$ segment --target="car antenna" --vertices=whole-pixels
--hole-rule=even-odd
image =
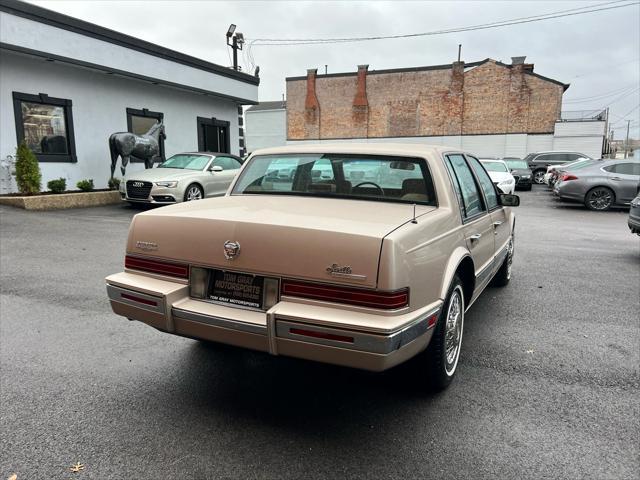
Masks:
[[[416,205],[414,202],[413,207],[413,217],[411,221],[412,224],[416,224],[418,223],[416,219]]]

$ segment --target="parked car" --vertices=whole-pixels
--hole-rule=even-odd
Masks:
[[[503,160],[492,160],[482,158],[480,161],[487,171],[493,182],[503,193],[512,194],[514,193],[516,182],[507,165]]]
[[[423,368],[418,382],[439,389],[446,387],[455,375],[462,343],[465,313],[493,278],[494,285],[505,286],[511,278],[515,219],[510,206],[518,206],[518,196],[500,194],[479,161],[473,156],[447,148],[407,144],[351,144],[292,146],[259,150],[252,154],[224,197],[137,213],[131,224],[126,248],[125,271],[105,278],[113,312],[172,334],[235,345],[266,352],[375,371],[386,370],[421,353]],[[377,181],[365,180],[356,184],[344,179],[344,172],[356,161],[359,169],[378,171]],[[267,173],[277,163],[295,164],[295,171],[289,182],[273,183]],[[310,175],[321,166],[330,166],[330,177]]]
[[[591,159],[581,159],[575,161],[564,164],[554,165],[547,167],[547,171],[544,177],[544,182],[552,188],[555,183],[561,174],[569,170],[578,169],[586,166],[596,161]]]
[[[615,205],[629,205],[637,193],[637,186],[640,179],[640,161],[604,160],[590,164],[577,171],[570,170],[563,174],[555,185],[553,190],[554,194],[563,199],[583,202],[588,209],[595,210],[607,210]]]
[[[217,153],[189,152],[174,155],[155,168],[128,173],[120,184],[120,192],[122,200],[131,203],[162,204],[170,204],[224,195],[229,186],[239,170],[243,159],[230,154]]]
[[[640,234],[640,192],[632,201],[630,205],[630,209],[628,221],[628,225],[632,233]]]
[[[589,158],[587,155],[576,152],[552,151],[548,151],[544,152],[529,153],[524,159],[533,173],[533,181],[537,184],[544,184],[544,176],[548,167],[551,165],[557,165],[571,162],[576,160]]]
[[[532,190],[532,171],[528,166],[527,162],[519,158],[513,157],[505,157],[503,159],[509,168],[516,182],[515,187],[517,189]]]

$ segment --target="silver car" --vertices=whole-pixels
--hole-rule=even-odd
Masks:
[[[555,184],[553,190],[554,194],[564,200],[571,200],[583,202],[586,207],[592,210],[607,210],[615,205],[628,205],[636,195],[637,186],[640,179],[640,162],[629,160],[603,160],[577,170],[570,170],[563,173]]]
[[[628,225],[632,233],[640,234],[640,183],[638,189],[639,193],[638,194],[631,203],[628,221]]]
[[[241,167],[242,159],[231,154],[190,152],[173,155],[156,168],[133,172],[127,175],[120,184],[120,192],[122,200],[131,203],[170,204],[224,195],[229,186]]]

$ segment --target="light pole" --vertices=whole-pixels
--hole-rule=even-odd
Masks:
[[[236,24],[231,24],[226,34],[227,41],[227,45],[231,47],[233,51],[233,69],[237,71],[238,70],[237,51],[242,49],[244,43],[244,39],[243,34],[239,32],[235,33],[236,28]]]

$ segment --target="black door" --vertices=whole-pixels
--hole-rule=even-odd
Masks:
[[[198,126],[198,150],[207,152],[230,153],[229,136],[229,122],[218,120],[214,118],[207,119],[199,116],[197,120]]]

